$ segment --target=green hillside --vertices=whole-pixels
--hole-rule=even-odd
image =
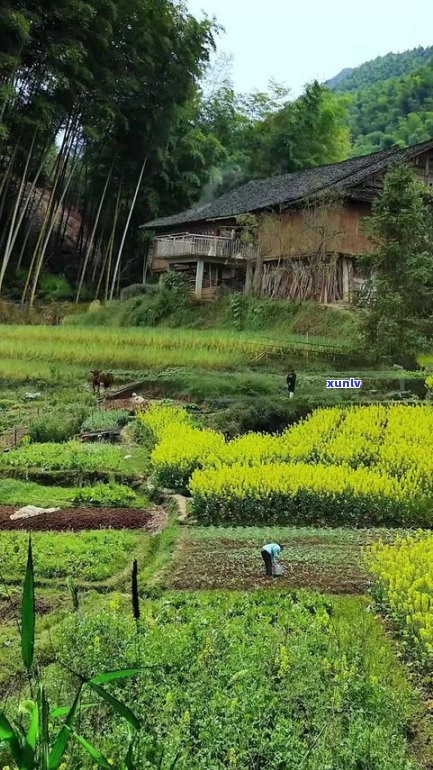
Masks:
[[[353,154],[358,155],[385,148],[394,144],[409,145],[428,140],[433,136],[433,60],[431,59],[428,63],[407,74],[364,87],[353,93],[349,111],[350,126],[353,143]]]
[[[343,93],[348,93],[385,80],[408,74],[422,65],[427,63],[433,55],[433,45],[426,48],[420,46],[414,49],[400,53],[391,52],[383,56],[379,56],[355,68],[346,68],[334,77],[327,81],[326,85],[331,89]]]

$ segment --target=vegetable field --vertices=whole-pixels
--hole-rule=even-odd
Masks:
[[[391,543],[395,535],[383,530],[324,529],[308,527],[196,527],[182,530],[172,565],[165,578],[172,589],[226,589],[247,590],[253,588],[271,590],[308,588],[333,594],[357,594],[366,592],[370,582],[367,567],[362,558],[362,550],[380,538]],[[260,552],[263,543],[273,540],[284,543],[284,550],[280,560],[285,572],[278,580],[270,581],[265,577]]]
[[[327,600],[316,594],[303,593],[294,598],[284,594],[194,594],[189,591],[142,603],[143,618],[138,639],[133,618],[127,619],[113,606],[90,618],[72,617],[62,629],[61,656],[88,676],[101,667],[128,667],[143,664],[145,669],[134,685],[126,684],[118,692],[146,721],[140,744],[140,767],[152,766],[152,757],[162,752],[168,768],[178,754],[176,766],[180,770],[237,768],[241,770],[256,768],[296,770],[303,767],[318,770],[326,768],[408,770],[417,766],[410,760],[405,732],[407,722],[416,718],[417,710],[400,664],[395,663],[390,647],[372,616],[365,612],[362,600]],[[104,720],[101,748],[117,767],[122,745],[120,724],[116,727],[117,742],[112,739],[113,723],[105,714],[98,717],[90,712],[82,717],[85,734],[98,732]]]

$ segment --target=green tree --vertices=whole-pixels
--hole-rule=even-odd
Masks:
[[[430,333],[433,310],[433,199],[421,183],[416,180],[410,167],[402,162],[389,171],[385,178],[383,194],[374,202],[372,216],[368,224],[368,233],[378,242],[374,252],[363,258],[363,263],[371,272],[369,299],[365,310],[363,332],[366,349],[388,356],[414,354],[425,344],[425,337]]]
[[[287,102],[283,108],[273,112],[264,120],[257,123],[251,134],[250,159],[250,174],[254,177],[288,173],[299,169],[341,160],[347,157],[350,151],[349,131],[347,125],[347,98],[337,96],[316,82],[306,87],[305,94],[293,102]]]

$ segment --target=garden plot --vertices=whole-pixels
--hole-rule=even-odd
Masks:
[[[71,577],[77,585],[90,586],[114,585],[129,573],[131,562],[134,557],[141,559],[149,553],[150,543],[150,536],[144,532],[130,531],[99,530],[68,533],[36,532],[32,535],[35,572],[37,582],[58,587]],[[3,583],[21,583],[24,574],[27,554],[28,536],[26,532],[8,531],[0,531],[0,571]]]
[[[267,528],[245,527],[239,528],[189,527],[182,530],[172,566],[165,579],[172,588],[183,589],[215,589],[219,588],[242,589],[264,588],[271,589],[288,588],[292,589],[309,588],[336,594],[359,594],[365,592],[370,582],[363,560],[362,549],[372,543],[380,536],[386,541],[394,540],[395,533],[382,530],[320,529],[310,528]],[[260,548],[269,541],[284,543],[281,561],[285,571],[283,576],[271,580],[265,577]]]
[[[111,529],[124,530],[136,530],[144,528],[148,531],[155,532],[160,531],[164,526],[167,518],[164,511],[151,511],[127,508],[103,508],[99,507],[87,508],[68,508],[49,513],[39,514],[29,518],[11,520],[10,516],[15,512],[16,508],[8,506],[0,506],[0,531],[72,531],[76,532],[88,530]]]
[[[134,766],[144,769],[163,753],[164,767],[169,768],[177,755],[176,770],[214,770],[262,768],[268,770],[323,770],[327,768],[383,770],[421,770],[412,752],[409,736],[420,733],[428,722],[422,715],[420,699],[412,690],[401,663],[396,659],[377,619],[367,611],[365,602],[358,598],[324,598],[315,593],[302,592],[295,595],[254,592],[247,595],[234,592],[190,592],[166,593],[161,599],[141,602],[142,619],[137,628],[126,599],[107,598],[104,605],[93,612],[69,616],[57,634],[60,658],[88,678],[101,670],[144,667],[134,682],[128,681],[112,689],[113,694],[128,704],[143,722]],[[80,717],[80,733],[89,740],[97,734],[98,747],[116,768],[121,765],[127,743],[121,740],[119,720],[104,709],[88,709]],[[68,703],[76,680],[68,682],[68,672],[54,665],[49,676],[53,699],[56,681],[63,680]]]
[[[148,452],[144,448],[102,444],[83,444],[75,439],[62,444],[52,442],[29,444],[0,455],[0,475],[24,478],[45,479],[50,478],[65,483],[80,479],[106,479],[110,477],[121,479],[135,478],[145,473],[148,465]]]

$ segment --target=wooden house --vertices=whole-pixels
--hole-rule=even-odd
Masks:
[[[365,233],[364,220],[370,215],[372,202],[382,189],[384,176],[392,165],[402,160],[411,164],[417,177],[428,187],[433,187],[433,140],[404,149],[395,147],[368,155],[288,174],[250,182],[205,205],[197,206],[175,215],[157,219],[142,226],[154,234],[152,257],[152,271],[178,270],[186,274],[197,297],[210,297],[219,289],[254,291],[255,295],[300,300],[312,299],[325,303],[350,302],[351,291],[362,279],[357,272],[357,256],[372,249],[373,245]]]

